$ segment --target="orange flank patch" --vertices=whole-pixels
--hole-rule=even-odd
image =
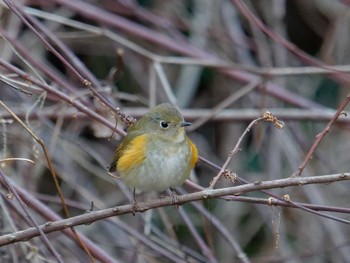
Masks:
[[[146,141],[146,134],[135,137],[133,140],[131,140],[128,146],[123,150],[119,159],[117,162],[117,170],[120,172],[127,171],[131,169],[140,165],[145,158],[145,150],[147,139]]]
[[[189,144],[190,142],[191,153],[192,151],[191,160],[191,168],[193,168],[198,160],[198,152],[197,148],[193,142],[189,139],[188,140]]]

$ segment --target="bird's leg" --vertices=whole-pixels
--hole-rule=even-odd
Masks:
[[[172,201],[172,203],[175,204],[178,202],[178,197],[175,191],[170,186]],[[178,205],[175,206],[178,207]]]
[[[135,215],[135,213],[138,207],[138,205],[136,199],[136,188],[133,188],[133,198],[132,209],[132,213],[134,217]]]

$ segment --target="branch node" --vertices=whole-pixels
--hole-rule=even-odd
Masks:
[[[120,108],[118,107],[115,109],[118,116],[125,124],[128,128],[134,124],[137,120],[131,116],[127,115],[124,113],[122,113]]]
[[[264,120],[270,122],[272,122],[275,127],[279,129],[283,129],[284,127],[284,122],[277,119],[277,117],[273,116],[273,114],[268,111],[266,111],[263,116]]]
[[[83,84],[87,87],[91,86],[93,84],[91,82],[86,79],[84,79],[83,82]]]
[[[52,225],[52,221],[48,221],[44,224],[45,226],[46,227],[47,227],[51,225]]]
[[[283,197],[283,201],[284,200],[288,202],[292,201],[291,200],[290,196],[288,194],[284,194],[286,195],[283,195],[282,199]]]
[[[204,192],[202,196],[204,198],[202,199],[207,199],[212,197],[212,195],[211,190],[213,189],[207,188],[202,190],[204,191]]]
[[[13,200],[14,196],[15,195],[11,192],[7,194],[6,193],[6,198],[10,200]]]
[[[347,176],[347,175],[342,173],[342,174],[339,175],[340,180],[341,179],[345,179]]]
[[[233,183],[237,181],[237,174],[232,172],[228,170],[226,170],[222,173],[222,177],[223,176],[229,180]]]
[[[303,185],[307,184],[307,182],[303,180],[301,180],[300,182],[299,180],[299,185]]]
[[[271,197],[269,198],[268,199],[268,204],[271,206],[273,206],[277,204],[278,202],[279,201],[275,198]]]
[[[16,240],[16,235],[10,235],[8,239],[8,240],[12,242]]]
[[[262,181],[260,180],[258,180],[254,182],[254,185],[261,185],[262,183]]]

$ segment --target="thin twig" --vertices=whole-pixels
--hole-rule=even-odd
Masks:
[[[179,41],[174,45],[174,40],[149,29],[125,20],[120,17],[101,10],[98,12],[91,6],[83,2],[75,3],[64,0],[58,0],[62,3],[84,16],[90,15],[99,19],[101,23],[116,27],[121,27],[128,32],[143,37],[153,43],[163,46],[186,56],[192,56],[191,60],[196,59],[200,60],[200,65],[205,66],[206,63],[222,63],[227,65],[227,62],[220,62],[221,60],[183,41]],[[42,11],[26,8],[26,11],[40,17],[66,25],[100,35],[103,35],[119,43],[125,47],[154,61],[167,63],[168,57],[163,57],[153,53],[134,43],[114,33],[113,31],[96,27],[83,23],[52,14],[48,14]],[[266,92],[282,100],[304,108],[319,108],[322,106],[303,97],[272,84],[266,85]],[[245,68],[240,69],[236,67],[232,69],[225,68],[222,64],[216,68],[224,74],[243,83],[249,83],[260,79],[242,72]],[[178,64],[186,64],[187,58],[178,58],[183,61]],[[173,56],[169,60],[176,60]]]
[[[238,91],[234,93],[233,93],[223,101],[213,108],[211,113],[196,120],[188,129],[190,131],[196,130],[197,129],[209,120],[215,116],[221,111],[225,108],[226,108],[233,103],[263,83],[264,82],[253,82],[243,87]]]
[[[237,258],[243,263],[250,263],[250,261],[245,253],[237,241],[226,227],[216,216],[208,211],[203,205],[198,202],[191,202],[191,205],[209,221],[221,234],[227,241],[235,251],[237,254]],[[185,192],[180,190],[181,194],[185,194]],[[233,196],[227,196],[228,198],[231,197],[235,197]],[[225,198],[227,197],[223,197],[221,198]]]
[[[2,179],[4,185],[9,189],[21,206],[26,216],[31,223],[35,226],[34,228],[41,237],[44,243],[50,251],[57,261],[63,263],[62,257],[61,256],[56,250],[49,240],[48,239],[41,227],[38,225],[34,219],[30,214],[26,205],[18,194],[17,192],[8,181],[0,169],[0,173],[1,181]]]
[[[2,221],[5,220],[9,223],[5,224],[7,223],[3,222],[1,223],[4,224],[7,228],[7,224],[9,226],[12,231],[18,231],[18,229],[15,222],[13,222],[17,219],[15,218],[11,215],[9,207],[5,205],[5,200],[7,200],[11,202],[11,200],[7,199],[4,197],[0,195],[0,208],[2,212]],[[21,250],[23,255],[26,254],[26,249],[25,244],[21,243],[20,242],[19,246]],[[21,212],[24,214],[21,209],[20,213]],[[8,195],[9,194],[5,195],[8,196]],[[20,209],[19,207],[18,209]]]
[[[185,224],[186,225],[189,232],[190,232],[198,246],[204,255],[207,257],[208,261],[209,262],[214,263],[218,262],[216,258],[214,256],[212,252],[209,248],[207,244],[206,244],[201,236],[196,229],[193,223],[190,219],[189,217],[184,210],[183,207],[179,207],[178,211]]]
[[[35,165],[35,162],[33,160],[25,158],[18,158],[15,157],[11,158],[6,158],[0,159],[0,163],[10,162],[15,161],[23,161],[33,164],[31,165]]]
[[[281,119],[292,121],[296,120],[325,121],[329,121],[334,115],[337,111],[330,109],[317,109],[312,110],[304,109],[297,109],[273,108],[273,113]],[[257,109],[238,109],[228,109],[220,111],[217,115],[212,117],[211,121],[221,121],[225,122],[230,121],[249,121],[254,120],[260,113],[261,115],[261,110]],[[212,110],[207,108],[200,108],[196,109],[181,109],[182,114],[186,120],[195,120],[201,118],[207,118],[212,115]],[[150,109],[143,107],[124,107],[123,109],[125,113],[134,116],[136,119],[142,116]],[[344,116],[340,116],[338,120],[339,123],[346,123],[350,122],[350,118],[346,116],[350,116],[350,111],[344,111]]]
[[[177,105],[177,100],[173,92],[169,82],[167,78],[163,68],[160,63],[156,62],[152,64],[159,78],[165,92],[169,100],[173,105]]]
[[[334,124],[338,119],[340,115],[344,114],[344,112],[343,111],[350,101],[350,93],[349,93],[339,107],[334,115],[331,119],[327,124],[323,131],[317,135],[315,140],[305,157],[302,163],[299,167],[297,171],[292,175],[295,176],[300,176],[302,173],[308,162],[309,162],[313,155],[316,149],[324,138],[327,135]]]
[[[67,205],[65,203],[64,196],[60,186],[59,183],[58,179],[51,161],[51,159],[48,152],[45,144],[43,140],[36,136],[31,129],[24,124],[11,110],[12,109],[8,108],[0,99],[0,105],[5,108],[18,123],[25,129],[42,148],[51,174],[55,184],[56,188],[57,191],[60,198],[63,209],[64,212],[67,217],[70,217],[70,213],[69,213]],[[74,228],[71,228],[71,230],[79,241],[82,247],[86,252],[89,256],[91,262],[95,262],[91,254],[88,249],[82,241]]]
[[[208,122],[231,122],[252,121],[261,113],[261,109],[255,109],[251,108],[241,109],[236,108],[232,109],[223,109],[214,116],[212,116],[212,110],[208,108],[198,108],[196,109],[182,108],[181,112],[184,118],[189,121],[193,121],[204,118],[208,119]],[[329,109],[317,109],[313,110],[290,108],[273,108],[274,115],[285,121],[301,121],[326,122],[333,118],[336,112],[335,110]],[[39,114],[54,120],[62,116],[66,119],[85,119],[91,117],[90,115],[79,112],[73,107],[63,104],[58,107],[57,106],[44,106]],[[125,107],[122,108],[125,115],[130,115],[136,118],[142,117],[149,109],[145,107]],[[339,117],[336,122],[338,124],[350,124],[350,111],[344,111]],[[15,106],[11,109],[17,116],[22,117],[26,114],[22,107]],[[4,119],[12,116],[5,111],[0,109],[0,114]],[[38,114],[32,111],[27,118],[32,119],[38,119]],[[59,109],[63,106],[67,107],[64,112],[60,112]]]
[[[95,85],[99,85],[97,79],[91,74],[89,72],[78,59],[74,59],[75,55],[54,35],[41,24],[40,22],[24,12],[19,7],[14,4],[12,0],[6,0],[4,1],[12,10],[37,36],[43,43],[47,49],[51,51],[72,73],[76,76],[83,85],[89,88],[94,96],[101,102],[103,106],[107,106],[114,113],[115,108],[111,105],[107,99],[103,97],[100,93],[96,91],[91,82],[85,78],[79,73],[77,69],[72,66],[45,38],[38,32],[34,26],[38,27],[46,36],[50,37],[55,44],[63,51],[65,52],[67,57],[69,57],[71,61],[73,61],[74,66],[83,71],[94,81]]]
[[[251,122],[240,137],[237,142],[234,148],[230,152],[228,155],[228,157],[218,173],[212,180],[210,183],[209,188],[212,189],[213,189],[220,178],[226,171],[227,168],[229,164],[232,160],[234,156],[239,150],[240,145],[243,139],[253,126],[257,124],[265,119],[264,117],[259,117]],[[230,173],[229,171],[226,172]]]
[[[350,72],[350,65],[330,65],[326,68],[322,68],[317,66],[293,67],[257,67],[238,64],[228,61],[224,61],[218,58],[207,58],[185,57],[162,56],[155,53],[150,53],[143,48],[143,52],[139,52],[157,62],[166,64],[185,65],[194,65],[213,68],[230,69],[245,71],[267,77],[301,75],[315,75],[330,74],[335,71],[344,72]],[[24,7],[23,9],[25,13],[33,15],[37,17],[42,18],[59,23],[64,24],[90,32],[97,34],[103,34],[103,29],[64,17],[51,13],[29,7]],[[134,43],[130,41],[126,46]],[[133,51],[140,51],[140,48]]]
[[[267,190],[262,190],[260,191],[274,199],[270,201],[278,200],[278,201],[295,208],[301,209],[302,210],[322,217],[331,219],[338,222],[342,222],[343,220],[339,218],[327,215],[327,214],[316,211],[319,209],[314,209],[311,207],[307,206],[303,206],[303,204],[294,202],[295,201],[289,200],[288,201],[283,197],[281,197]],[[217,170],[221,170],[221,167],[217,165],[202,157],[198,157],[202,162],[207,164],[213,168]],[[243,178],[233,173],[232,177],[239,182],[246,184],[247,184],[251,183],[249,182]],[[193,184],[191,184],[193,188],[200,190],[204,189],[192,183]],[[230,176],[232,174],[230,173],[225,173]],[[188,179],[186,183],[191,183],[189,180]],[[256,183],[260,183],[258,180]],[[328,212],[328,209],[324,210]],[[341,210],[346,212],[347,214],[346,210]],[[269,201],[269,205],[271,205],[270,203]],[[334,211],[337,212],[337,210]]]
[[[19,76],[28,81],[33,83],[44,90],[45,90],[49,93],[57,96],[63,101],[71,105],[80,111],[91,117],[93,119],[105,125],[116,132],[121,135],[125,135],[125,132],[119,129],[114,127],[114,125],[104,118],[98,114],[88,108],[77,100],[72,100],[72,98],[66,94],[60,91],[33,78],[29,75],[23,71],[16,67],[3,60],[0,59],[0,65],[15,73]]]
[[[272,31],[258,18],[257,18],[241,0],[230,0],[235,6],[246,18],[250,22],[255,25],[263,32],[268,35],[271,39],[280,44],[299,58],[304,62],[328,70],[332,70],[332,75],[340,81],[349,83],[350,79],[347,75],[334,69],[329,68],[329,66],[309,55],[300,49],[289,41],[278,34]]]
[[[18,193],[28,206],[40,216],[48,221],[44,224],[49,225],[53,221],[58,221],[62,219],[58,214],[49,207],[39,201],[30,194],[27,189],[21,187],[15,184],[11,178],[7,178],[10,182],[13,188],[15,188]],[[89,250],[93,255],[96,259],[104,263],[119,263],[118,259],[109,255],[100,247],[94,242],[90,239],[85,236],[80,232],[80,237],[82,238],[84,243],[88,246]],[[80,245],[78,241],[70,229],[66,228],[59,233],[63,236],[64,235],[70,239],[74,243]],[[11,202],[8,203],[12,206]]]

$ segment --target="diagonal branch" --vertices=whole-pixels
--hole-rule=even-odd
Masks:
[[[334,123],[335,123],[342,114],[346,114],[343,111],[350,101],[350,93],[349,93],[339,107],[334,115],[331,119],[327,124],[323,131],[317,135],[315,140],[305,157],[302,163],[299,167],[297,171],[292,175],[295,176],[300,176],[302,173],[308,162],[309,162],[313,155],[316,149],[324,138],[329,132]]]

